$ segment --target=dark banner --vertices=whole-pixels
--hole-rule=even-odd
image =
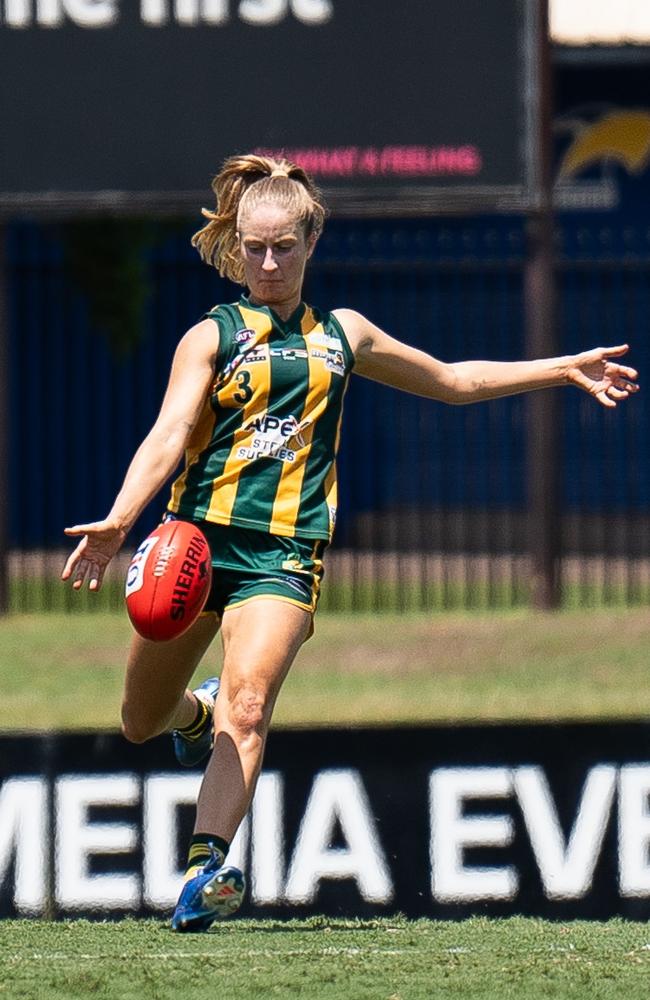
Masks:
[[[527,725],[273,732],[254,803],[231,848],[230,861],[246,869],[250,888],[242,914],[265,916],[404,914],[451,918],[477,914],[522,914],[561,918],[650,917],[650,724]],[[176,767],[168,737],[135,748],[115,734],[0,738],[0,915],[160,914],[172,908],[180,888],[183,861],[201,774]]]
[[[105,206],[155,210],[188,204],[198,208],[221,161],[229,154],[257,149],[290,154],[315,174],[340,209],[402,212],[436,199],[492,203],[526,193],[530,184],[529,105],[534,99],[534,13],[538,0],[403,0],[380,0],[364,5],[352,0],[5,0],[0,0],[0,207],[7,211],[38,207],[83,210]]]

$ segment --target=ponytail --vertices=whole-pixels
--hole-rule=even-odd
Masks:
[[[239,249],[238,226],[243,211],[249,212],[259,203],[277,204],[287,209],[303,225],[306,237],[312,235],[319,236],[324,224],[325,210],[320,193],[307,173],[301,167],[286,160],[277,160],[252,154],[228,158],[211,184],[217,200],[215,212],[202,208],[202,214],[210,221],[192,237],[192,245],[196,247],[202,259],[216,268],[220,274],[239,284],[244,284],[244,269]]]

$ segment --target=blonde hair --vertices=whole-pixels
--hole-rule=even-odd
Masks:
[[[262,203],[270,203],[286,209],[303,227],[306,237],[320,235],[325,220],[325,209],[319,190],[303,168],[285,159],[278,160],[253,154],[228,158],[211,184],[217,200],[216,211],[202,209],[202,214],[210,221],[192,237],[192,243],[204,261],[217,268],[220,274],[239,284],[244,284],[244,270],[239,248],[238,227],[243,211],[247,213]]]

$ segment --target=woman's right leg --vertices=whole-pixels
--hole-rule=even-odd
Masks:
[[[176,639],[166,642],[152,642],[136,634],[132,641],[127,664],[122,710],[122,726],[125,737],[132,742],[141,743],[167,730],[190,726],[197,713],[196,697],[186,688],[196,668],[219,629],[220,621],[216,613],[201,615],[188,631]]]

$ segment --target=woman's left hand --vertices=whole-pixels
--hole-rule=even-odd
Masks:
[[[567,378],[570,383],[574,384],[596,398],[602,405],[612,408],[621,400],[638,391],[639,387],[636,381],[638,375],[635,369],[618,363],[612,359],[619,357],[629,350],[628,344],[615,347],[598,348],[580,353],[571,359],[567,368]]]

